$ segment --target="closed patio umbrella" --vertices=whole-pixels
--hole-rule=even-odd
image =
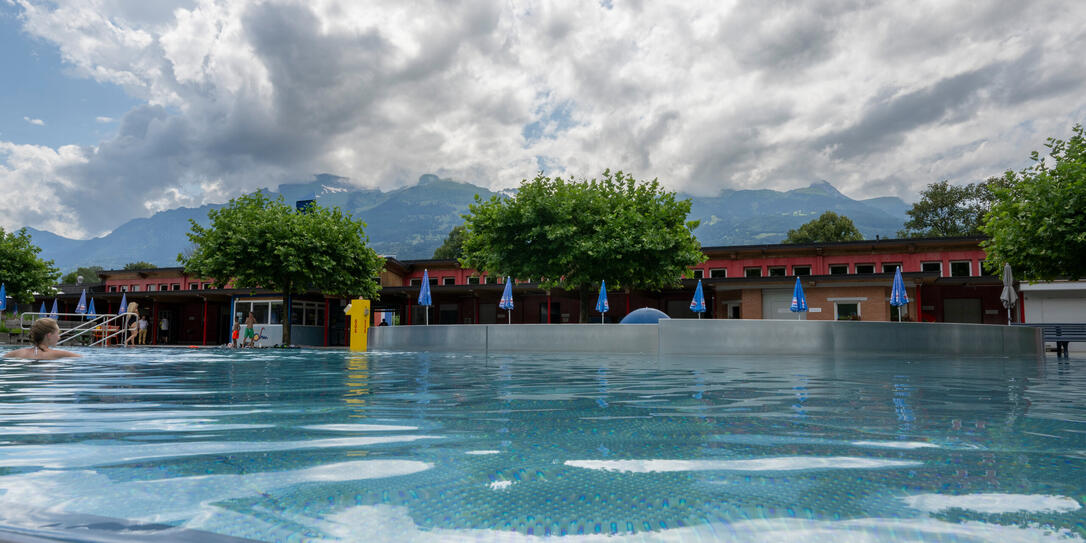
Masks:
[[[59,319],[58,308],[58,302],[55,297],[49,317],[55,320]]]
[[[790,307],[790,311],[797,313],[797,321],[800,317],[799,313],[808,311],[808,306],[802,286],[799,277],[796,278],[792,300]]]
[[[514,304],[512,294],[512,283],[511,278],[507,276],[505,280],[505,286],[499,302],[499,307],[507,312],[507,324],[511,324],[511,312],[514,308]]]
[[[605,314],[609,309],[609,305],[606,292],[605,281],[601,281],[601,286],[596,306],[596,310],[601,313],[601,324],[603,324],[605,320]]]
[[[895,273],[890,296],[890,305],[899,308],[898,317],[899,322],[902,321],[900,307],[910,303],[907,294],[901,274],[901,268],[898,266]]]
[[[75,309],[75,313],[80,314],[86,314],[88,309],[87,302],[86,289],[83,289],[81,296],[79,300]]]
[[[432,304],[428,274],[428,269],[424,269],[424,275],[422,279],[422,284],[418,300],[419,305],[426,307],[425,311],[426,315],[425,320],[425,324],[428,325],[428,320],[429,308]]]
[[[698,318],[700,319],[702,314],[706,311],[706,306],[703,291],[702,282],[699,278],[693,298],[690,304],[690,310],[698,314]]]
[[[1016,306],[1018,298],[1013,286],[1013,278],[1012,269],[1009,263],[1006,263],[1004,267],[1002,281],[1003,279],[1003,289],[1000,298],[1003,305],[1007,310],[1008,324],[1012,323],[1012,308]]]

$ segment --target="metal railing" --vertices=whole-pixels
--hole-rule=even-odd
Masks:
[[[86,315],[75,313],[51,313],[25,312],[20,320],[20,328],[25,331],[29,330],[32,323],[38,319],[48,317],[56,317],[61,330],[60,339],[56,345],[63,345],[89,333],[92,341],[89,346],[95,346],[108,345],[111,339],[122,336],[121,345],[127,347],[130,333],[133,337],[137,333],[130,325],[140,318],[138,314],[129,312],[125,313],[93,316],[88,319]],[[129,317],[134,319],[128,322]]]

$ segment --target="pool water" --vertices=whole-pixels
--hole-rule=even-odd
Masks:
[[[0,538],[20,536],[73,540],[296,541],[540,541],[544,535],[572,541],[1086,541],[1086,358],[1041,360],[902,358],[685,358],[670,360],[624,356],[467,354],[115,349],[85,351],[85,358],[45,362],[2,360],[0,367]]]

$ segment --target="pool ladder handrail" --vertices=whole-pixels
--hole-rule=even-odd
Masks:
[[[63,322],[79,321],[77,325],[67,327],[61,326],[61,335],[57,345],[62,345],[88,333],[93,333],[100,328],[106,332],[100,339],[90,344],[91,347],[107,344],[110,339],[128,333],[131,329],[123,325],[129,316],[139,317],[138,313],[129,312],[118,314],[107,314],[99,315],[89,320],[84,320],[87,315],[76,313],[56,313],[24,312],[20,321],[20,328],[26,332],[35,320],[42,318],[56,316],[59,324]],[[118,322],[116,331],[109,333],[110,326]],[[121,345],[127,347],[127,336]],[[62,319],[58,317],[73,317],[73,319]],[[31,320],[27,321],[26,316],[33,316]]]

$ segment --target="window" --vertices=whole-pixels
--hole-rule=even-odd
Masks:
[[[261,324],[268,324],[269,306],[269,302],[252,302],[252,311],[256,320],[256,323]]]
[[[468,285],[476,285],[480,284],[480,278],[476,276],[471,276],[469,277],[468,278]]]
[[[148,292],[152,292],[156,290],[156,285],[154,284],[151,284],[147,285],[147,290]]]
[[[110,286],[109,288],[109,292],[116,292],[118,291],[116,286]]]
[[[832,275],[843,275],[848,274],[848,264],[838,264],[836,265],[829,265],[829,273]]]
[[[126,292],[128,291],[128,287],[127,285],[123,285],[121,286],[120,287],[120,292]]]
[[[921,267],[921,272],[937,272],[941,277],[942,273],[942,262],[922,262]]]
[[[692,278],[695,279],[700,279],[704,278],[704,273],[702,269],[693,269],[692,272]]]
[[[167,284],[159,284],[158,289],[158,290],[162,291],[166,291],[169,290],[169,285]]]
[[[199,290],[200,288],[200,283],[198,282],[193,282],[188,285],[189,290]]]
[[[550,304],[550,323],[561,323],[560,305],[559,302],[552,301]],[[547,304],[548,303],[544,302],[539,304],[539,323],[548,323]]]
[[[961,276],[966,277],[971,276],[971,261],[955,261],[950,263],[950,275],[953,277]]]
[[[442,280],[442,285],[455,285],[455,277],[444,277]]]
[[[130,289],[131,292],[139,292],[140,290],[140,286],[138,285],[132,285]]]
[[[750,268],[745,268],[744,273],[745,277],[761,277],[762,275],[760,267],[752,267]]]
[[[711,268],[710,271],[710,278],[727,278],[727,272],[726,268]]]
[[[243,302],[239,301],[235,303],[235,314],[234,316],[235,320],[239,320],[244,321],[247,316],[249,311],[251,311],[252,302]]]
[[[835,302],[835,316],[836,320],[859,320],[860,317],[859,302]]]
[[[811,275],[811,266],[793,266],[793,276],[807,276]]]
[[[483,278],[484,282],[484,284],[496,284],[497,280],[496,276],[492,276],[488,275]]]
[[[882,263],[882,273],[895,273],[898,267],[901,267],[901,263]]]
[[[432,286],[437,286],[438,284],[438,279],[436,278],[429,278],[429,284]]]
[[[768,268],[768,275],[772,277],[773,276],[786,276],[786,270],[785,266],[772,266]]]
[[[421,284],[421,279],[410,279],[409,284],[411,286],[420,286]]]
[[[874,264],[867,263],[869,264],[855,264],[855,274],[875,274],[875,268]]]
[[[181,287],[180,283],[172,283],[171,286],[171,290],[173,290],[177,291],[181,289]]]
[[[271,302],[270,306],[269,317],[269,324],[282,324],[283,310],[283,302]]]

